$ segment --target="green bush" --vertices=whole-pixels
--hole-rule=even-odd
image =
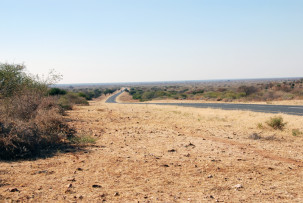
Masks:
[[[51,88],[48,92],[48,93],[50,96],[61,95],[65,95],[67,92],[68,91],[58,88]]]
[[[204,90],[200,90],[202,89],[198,90],[195,90],[191,93],[195,95],[196,94],[203,94],[204,92]]]
[[[4,64],[0,63],[0,98],[6,98],[11,97],[18,94],[23,94],[21,93],[27,90],[28,90],[36,92],[38,94],[45,94],[48,88],[48,85],[25,73],[25,66],[21,65],[9,64]],[[56,75],[53,76],[56,77]]]
[[[273,128],[276,129],[283,130],[285,126],[288,123],[284,122],[283,123],[283,118],[281,116],[277,116],[275,117],[271,117],[267,122],[266,120],[267,125],[268,125]]]
[[[152,99],[153,97],[154,99],[155,93],[156,92],[144,92],[141,97],[142,102],[143,101],[147,101]]]

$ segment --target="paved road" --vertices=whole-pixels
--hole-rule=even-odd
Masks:
[[[160,105],[168,105],[183,106],[187,107],[206,108],[212,108],[228,110],[247,110],[256,112],[273,113],[282,113],[294,115],[298,115],[303,116],[303,106],[285,105],[272,105],[250,104],[246,104],[224,103],[133,103],[131,104]],[[106,100],[106,103],[117,103],[116,101],[116,97],[120,95],[123,91],[120,92],[110,97]]]
[[[113,95],[106,100],[106,103],[117,103],[116,100],[117,97],[125,91],[121,91]]]

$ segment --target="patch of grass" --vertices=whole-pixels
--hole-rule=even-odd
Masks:
[[[274,129],[276,129],[283,130],[285,126],[288,123],[284,122],[283,123],[283,118],[280,116],[274,116],[276,117],[271,117],[267,122],[266,120],[266,124],[273,128]]]
[[[302,132],[298,129],[292,129],[292,135],[295,136],[299,136],[303,134],[303,132]]]
[[[75,135],[77,136],[70,137],[69,140],[72,144],[95,144],[96,142],[96,138],[92,137],[88,135]]]
[[[264,129],[264,127],[262,123],[258,123],[257,126],[258,129]]]

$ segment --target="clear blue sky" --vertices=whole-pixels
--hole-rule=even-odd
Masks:
[[[81,0],[0,0],[0,62],[23,63],[27,66],[28,71],[36,74],[47,73],[49,69],[54,69],[64,75],[61,83],[115,82],[136,81],[198,80],[209,79],[289,77],[303,76],[303,0],[297,0]]]

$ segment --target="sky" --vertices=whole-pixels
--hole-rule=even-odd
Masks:
[[[64,78],[59,82],[64,84],[77,83],[139,82],[148,81],[208,80],[215,79],[264,78],[295,77],[303,77],[303,0],[297,0],[42,0],[0,0],[0,63],[8,63],[23,64],[27,67],[27,71],[34,74],[46,74],[52,69],[62,74]]]

